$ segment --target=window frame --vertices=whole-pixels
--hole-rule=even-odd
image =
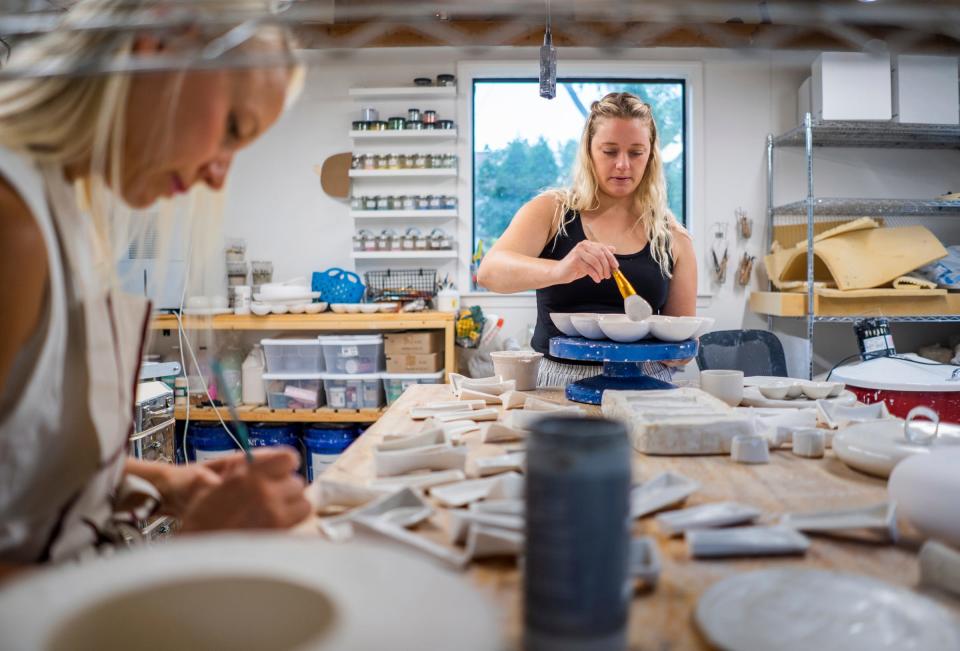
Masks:
[[[687,225],[698,251],[704,250],[703,239],[706,229],[704,210],[704,152],[703,64],[696,61],[655,61],[567,60],[561,58],[557,67],[557,77],[572,80],[624,81],[645,80],[683,81],[685,97],[684,154],[686,161],[686,186],[683,200]],[[489,295],[489,292],[472,292],[470,280],[474,222],[473,117],[473,89],[475,80],[524,80],[538,77],[538,62],[534,59],[511,61],[460,61],[457,65],[458,90],[457,107],[460,129],[457,138],[459,169],[457,188],[459,211],[457,232],[460,263],[458,274],[458,284],[463,295]],[[698,252],[698,296],[711,296],[709,280],[703,256]]]

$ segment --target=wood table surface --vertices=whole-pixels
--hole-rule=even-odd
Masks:
[[[693,613],[699,596],[715,582],[739,572],[772,567],[798,567],[834,570],[869,576],[913,589],[919,581],[915,539],[902,541],[898,546],[815,536],[805,556],[744,559],[692,560],[682,539],[664,536],[649,516],[634,522],[634,535],[653,535],[658,543],[663,563],[659,584],[652,590],[635,594],[629,618],[630,649],[679,650],[711,648],[695,627]],[[634,453],[633,464],[634,479],[641,482],[669,469],[699,481],[702,487],[687,500],[686,506],[731,500],[758,507],[765,513],[760,523],[771,523],[784,512],[867,506],[887,501],[886,482],[849,469],[829,449],[824,459],[803,459],[783,450],[775,450],[769,464],[749,465],[735,463],[727,456],[658,457]],[[424,429],[424,422],[409,419],[409,409],[429,402],[454,399],[450,385],[419,385],[409,388],[397,402],[347,450],[324,475],[324,479],[363,484],[374,477],[372,450],[385,435],[412,434]],[[486,561],[472,562],[465,575],[494,599],[505,615],[504,628],[510,649],[519,649],[522,636],[521,576],[514,561]],[[479,431],[463,437],[472,458],[503,454],[502,445],[481,444]],[[435,540],[444,540],[445,510],[438,508],[438,515],[415,531]],[[562,391],[536,391],[529,394],[558,403],[566,403]],[[960,615],[959,602],[936,594],[935,598]],[[583,405],[591,414],[600,414],[599,407]],[[467,477],[475,476],[468,460]]]

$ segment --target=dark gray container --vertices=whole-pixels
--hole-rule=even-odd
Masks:
[[[525,650],[530,651],[609,651],[625,649],[630,596],[627,577],[630,540],[629,499],[631,482],[631,448],[624,424],[606,419],[546,416],[532,425],[527,450],[526,499],[526,555],[524,566]]]

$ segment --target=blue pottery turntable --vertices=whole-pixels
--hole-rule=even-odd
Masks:
[[[607,340],[593,340],[580,337],[555,337],[550,340],[549,351],[554,358],[600,363],[604,366],[602,374],[569,384],[566,388],[567,400],[589,404],[600,404],[603,392],[608,389],[617,390],[651,390],[676,388],[676,385],[651,377],[644,372],[641,362],[660,361],[677,361],[695,357],[699,343],[693,339],[677,342],[665,342],[653,339],[632,343],[619,343]]]

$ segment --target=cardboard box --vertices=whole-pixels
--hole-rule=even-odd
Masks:
[[[386,371],[389,373],[432,373],[442,370],[443,366],[443,359],[440,353],[429,353],[427,354],[411,354],[389,355],[386,358]]]
[[[442,352],[444,343],[444,333],[440,331],[415,331],[411,332],[391,333],[384,334],[384,350],[386,355],[396,355],[415,354],[419,355]]]
[[[897,55],[893,61],[892,80],[893,102],[893,116],[900,123],[910,123],[955,125],[960,123],[960,88],[958,88],[958,57],[907,55]]]
[[[848,52],[822,52],[812,64],[811,91],[814,118],[822,120],[879,120],[888,121],[892,119],[891,62],[889,53],[878,55]]]

